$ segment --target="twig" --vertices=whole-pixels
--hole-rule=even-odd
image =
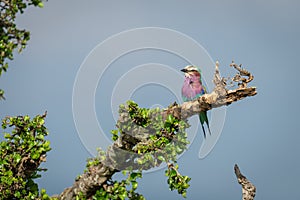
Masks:
[[[238,65],[232,61],[232,64],[231,62],[230,66],[235,68],[239,73],[235,75],[236,76],[232,78],[232,81],[236,82],[240,82],[238,84],[240,88],[245,88],[247,87],[247,83],[251,82],[254,78],[254,76],[249,72],[241,67],[243,65]],[[243,76],[248,76],[248,78],[247,79],[242,77]]]

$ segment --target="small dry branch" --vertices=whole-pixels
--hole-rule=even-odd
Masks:
[[[245,200],[253,200],[255,196],[256,192],[256,187],[241,173],[239,168],[237,164],[234,167],[235,174],[237,178],[238,182],[242,187],[242,199]]]

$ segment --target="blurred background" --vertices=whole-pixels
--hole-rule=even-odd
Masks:
[[[31,32],[31,40],[22,54],[16,55],[7,72],[0,79],[1,88],[5,90],[6,100],[0,102],[1,118],[10,115],[27,115],[34,116],[48,110],[46,124],[51,134],[47,137],[51,142],[52,149],[47,158],[47,162],[42,166],[49,169],[38,181],[40,188],[45,188],[49,194],[57,194],[73,184],[75,177],[83,172],[87,158],[92,156],[81,140],[74,121],[72,107],[72,95],[77,73],[86,58],[97,45],[114,35],[127,30],[146,27],[158,27],[170,29],[185,34],[201,45],[207,52],[212,61],[219,60],[221,67],[221,71],[227,76],[236,72],[228,67],[232,60],[248,69],[255,77],[251,85],[257,87],[258,95],[230,105],[226,110],[226,117],[222,133],[216,145],[209,155],[203,159],[198,158],[199,149],[204,137],[200,129],[189,148],[178,160],[182,174],[192,177],[191,186],[188,190],[187,199],[241,199],[241,188],[237,181],[233,171],[234,163],[238,164],[241,170],[257,187],[257,200],[268,199],[297,199],[300,174],[298,116],[299,110],[298,77],[299,71],[298,62],[300,43],[299,37],[300,31],[299,1],[295,0],[257,0],[247,1],[243,0],[211,1],[174,0],[156,1],[134,0],[130,1],[68,0],[48,0],[43,9],[31,8],[17,19],[19,27],[27,29]],[[102,75],[103,79],[98,83],[95,93],[95,112],[104,132],[109,136],[109,131],[115,128],[115,123],[111,108],[112,90],[122,76],[135,67],[147,63],[159,63],[170,66],[172,70],[178,71],[189,63],[178,56],[158,50],[144,49],[123,56],[111,63],[109,68]],[[146,174],[139,182],[139,191],[148,199],[183,199],[178,193],[169,191],[163,169]],[[157,105],[164,107],[175,101],[181,102],[169,88],[154,84],[148,84],[131,93],[131,97],[141,106],[146,107]],[[176,87],[180,88],[181,83],[175,82]],[[209,85],[210,77],[204,77]]]

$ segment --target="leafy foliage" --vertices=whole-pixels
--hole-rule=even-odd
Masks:
[[[6,59],[13,60],[13,54],[16,49],[20,52],[26,47],[27,43],[30,38],[30,34],[29,31],[19,29],[16,25],[16,18],[17,14],[21,13],[21,15],[28,6],[34,6],[43,7],[43,3],[42,0],[1,0],[0,5],[1,12],[0,19],[0,77],[3,72],[6,72],[8,68],[8,63]],[[3,90],[0,90],[0,99],[4,98],[4,94]]]
[[[178,166],[176,163],[175,167],[173,164],[169,164],[168,167],[169,168],[165,171],[165,175],[169,178],[168,179],[169,188],[172,190],[176,189],[180,195],[181,193],[183,197],[186,197],[187,188],[190,186],[188,183],[191,179],[190,177],[186,176],[182,176],[178,171]]]
[[[123,170],[124,173],[134,174],[137,170],[141,174],[145,170],[161,165],[164,161],[169,166],[166,175],[168,178],[168,183],[171,190],[176,190],[184,197],[186,197],[186,191],[189,186],[190,177],[182,176],[178,171],[178,165],[176,164],[177,156],[182,153],[186,149],[186,145],[190,142],[187,139],[187,134],[184,130],[189,126],[186,121],[183,121],[171,115],[166,116],[165,118],[161,115],[162,111],[158,108],[152,109],[140,108],[134,101],[128,101],[126,105],[120,105],[119,111],[121,120],[118,121],[117,125],[118,129],[111,131],[113,141],[126,142],[123,144],[127,151],[131,151],[131,156],[125,158],[133,160],[132,165]],[[129,179],[118,182],[118,186],[125,186]],[[107,195],[107,191],[102,188],[97,193],[98,195],[103,194]],[[102,162],[105,158],[105,153],[102,151],[102,158]],[[137,188],[137,183],[133,182],[132,185],[136,185]],[[125,143],[131,140],[131,144]]]
[[[4,132],[4,136],[5,140],[0,142],[0,175],[1,179],[0,186],[0,199],[35,199],[39,197],[38,185],[32,180],[41,177],[38,171],[45,171],[46,169],[39,168],[40,164],[46,161],[46,153],[51,150],[49,141],[45,140],[44,136],[48,135],[48,131],[44,125],[45,121],[46,113],[43,115],[38,115],[32,119],[28,116],[7,117],[2,120],[2,128],[5,129],[11,128],[12,129],[11,133]],[[46,199],[47,195],[43,189],[42,199]]]
[[[142,173],[140,172],[132,172],[124,170],[123,173],[125,176],[127,173],[127,179],[119,181],[110,181],[106,186],[106,184],[100,189],[99,189],[93,197],[94,200],[103,200],[116,199],[123,200],[127,198],[133,200],[142,200],[146,199],[142,195],[137,193],[136,190],[138,186],[137,178],[142,178]]]
[[[93,170],[93,167],[100,165],[108,165],[115,164],[111,168],[121,171],[126,178],[122,180],[113,180],[113,177],[106,180],[96,191],[92,196],[86,196],[82,193],[77,195],[77,199],[117,199],[121,200],[125,199],[142,200],[146,198],[137,192],[138,185],[137,178],[142,178],[142,173],[146,170],[156,167],[166,162],[168,169],[166,170],[167,182],[171,190],[176,190],[185,198],[189,185],[190,177],[181,175],[178,170],[177,160],[177,156],[185,150],[188,143],[186,129],[189,126],[187,122],[179,119],[171,115],[163,116],[163,111],[158,108],[153,109],[141,108],[134,101],[129,101],[124,105],[120,105],[119,110],[120,119],[117,123],[117,130],[111,130],[112,138],[115,142],[111,148],[118,148],[111,151],[110,150],[104,151],[98,148],[98,155],[94,158],[88,159],[85,172],[86,173]],[[81,179],[80,175],[77,180]]]

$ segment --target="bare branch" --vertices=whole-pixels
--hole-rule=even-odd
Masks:
[[[243,200],[253,200],[255,196],[256,192],[256,187],[241,173],[237,164],[235,164],[234,169],[236,176],[238,180],[238,183],[241,184],[242,188],[242,195]]]
[[[231,64],[230,65],[230,66],[235,68],[239,73],[234,76],[236,77],[233,77],[232,81],[236,82],[240,82],[239,83],[240,88],[245,88],[247,87],[247,83],[251,82],[254,78],[254,77],[251,73],[246,70],[240,67],[242,66],[241,64],[239,65],[235,64],[233,60]],[[248,78],[247,79],[242,77],[243,76],[248,76]]]

